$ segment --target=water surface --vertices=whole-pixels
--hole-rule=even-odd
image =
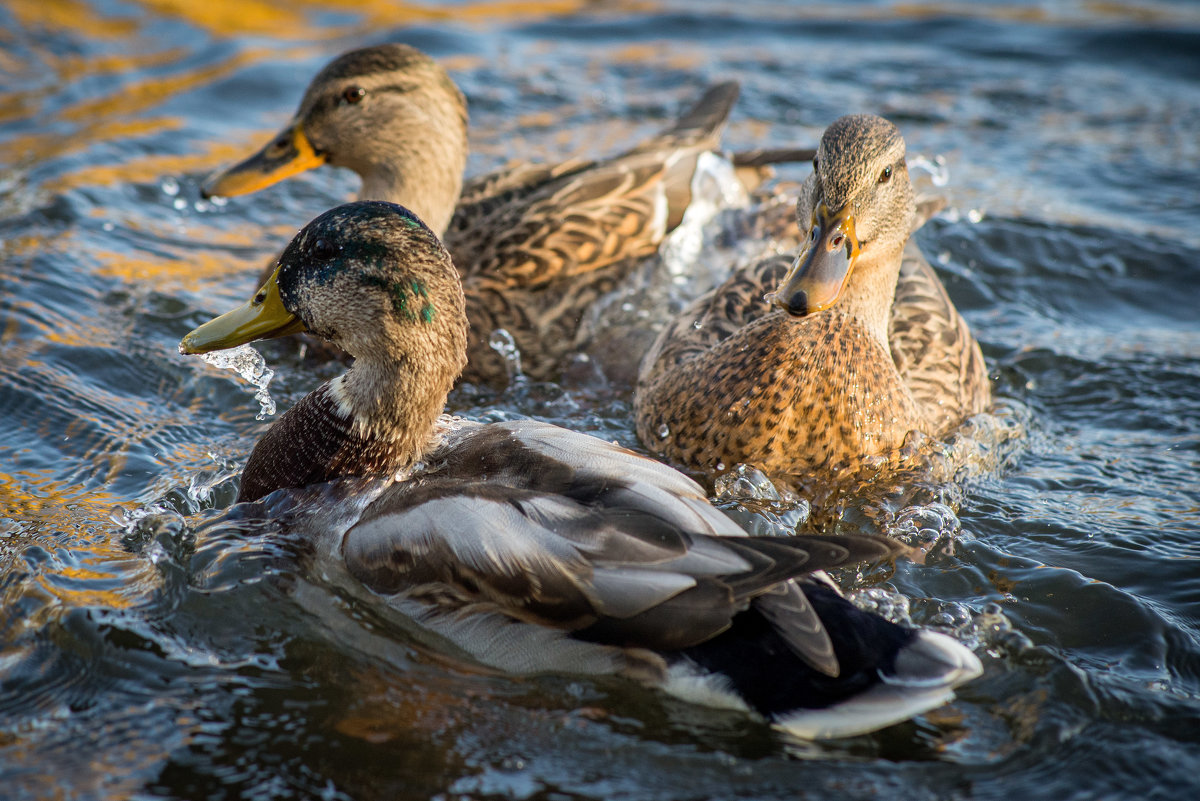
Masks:
[[[0,7],[0,778],[9,797],[502,798],[1186,798],[1200,787],[1200,138],[1200,12],[1189,3],[1030,2],[1001,5],[872,2],[805,6],[782,2],[468,2],[444,4],[32,2]],[[511,160],[611,152],[660,127],[707,83],[736,77],[743,89],[725,140],[734,147],[814,143],[828,122],[846,112],[880,112],[901,126],[924,187],[945,194],[948,209],[916,235],[980,340],[994,377],[998,409],[982,425],[1012,438],[959,452],[960,476],[890,495],[869,487],[847,501],[841,526],[936,542],[925,564],[839,577],[867,605],[953,634],[977,649],[987,671],[945,708],[875,734],[820,744],[791,743],[748,717],[688,705],[619,680],[499,677],[448,657],[400,622],[360,606],[305,571],[303,548],[225,519],[239,467],[263,426],[252,386],[175,348],[184,332],[247,296],[260,265],[305,221],[355,193],[355,177],[331,170],[301,176],[250,198],[203,202],[197,186],[209,172],[256,147],[290,115],[309,77],[342,49],[387,40],[413,43],[444,62],[471,102],[472,174]],[[519,383],[505,393],[456,392],[452,409],[477,420],[532,415],[636,447],[627,387],[582,375],[557,384]],[[311,366],[284,348],[263,348],[276,372],[271,394],[283,408],[339,368]],[[796,508],[773,507],[760,526],[796,522]],[[782,169],[781,181],[802,180],[806,165]]]

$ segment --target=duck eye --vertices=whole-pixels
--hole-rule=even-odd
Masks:
[[[342,93],[342,99],[347,103],[352,104],[356,104],[360,102],[366,94],[366,90],[358,86],[349,86]]]
[[[890,166],[885,167],[880,176],[878,181],[880,184],[887,183],[891,179],[893,172],[893,167],[889,165]]]
[[[312,252],[314,257],[319,260],[328,260],[332,258],[336,255],[336,248],[327,241],[322,238],[318,238],[313,244]]]

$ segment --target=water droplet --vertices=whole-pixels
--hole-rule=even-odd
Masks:
[[[669,427],[665,422],[658,427],[657,432],[658,436],[665,439],[670,435],[670,431]]]
[[[699,330],[703,328],[703,320],[697,319],[692,324],[694,329]]]
[[[192,476],[189,482],[189,486],[186,492],[189,499],[195,502],[202,504],[208,502],[212,495],[212,486],[204,482],[197,476]]]
[[[266,365],[265,359],[250,345],[241,345],[236,348],[203,354],[199,357],[206,362],[222,369],[232,369],[242,378],[256,387],[255,398],[260,404],[260,411],[256,417],[258,421],[276,413],[276,405],[267,388],[274,375],[274,371]]]
[[[923,170],[929,174],[931,183],[937,187],[945,186],[949,182],[950,176],[949,169],[945,157],[941,155],[934,156],[932,160],[919,155],[909,159],[909,166],[911,170]]]
[[[514,382],[523,377],[521,362],[521,355],[513,337],[507,330],[500,328],[493,331],[489,338],[489,346],[499,354],[504,361],[510,382]]]
[[[161,189],[164,194],[170,197],[174,197],[178,195],[180,191],[180,185],[177,179],[171,176],[167,176],[162,180]]]

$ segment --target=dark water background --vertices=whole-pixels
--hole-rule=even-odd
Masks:
[[[96,2],[9,0],[0,12],[0,796],[7,798],[932,798],[1181,799],[1200,793],[1200,6],[1188,2],[860,3],[805,6],[781,2],[468,2],[443,5],[279,0]],[[199,200],[199,180],[260,143],[290,115],[309,77],[337,52],[393,38],[415,44],[444,62],[470,99],[473,174],[515,158],[610,152],[659,127],[707,82],[736,77],[744,87],[726,141],[741,146],[812,142],[842,113],[870,110],[890,117],[937,176],[950,205],[917,235],[980,339],[996,380],[998,425],[1019,435],[937,496],[854,524],[892,531],[932,530],[942,541],[925,565],[902,564],[889,576],[843,576],[846,587],[904,617],[951,632],[976,648],[987,670],[946,708],[872,735],[815,745],[792,744],[745,716],[689,706],[622,681],[492,676],[432,651],[398,622],[352,604],[302,571],[287,545],[221,523],[237,470],[261,428],[251,390],[232,374],[175,353],[182,333],[245,297],[258,267],[300,224],[355,192],[355,177],[328,169],[222,205]],[[456,393],[454,410],[479,419],[530,414],[635,446],[626,389],[587,383],[519,385],[500,395]],[[277,375],[270,392],[285,406],[330,373],[267,349]]]

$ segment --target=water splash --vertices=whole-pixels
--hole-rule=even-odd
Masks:
[[[491,333],[488,343],[490,347],[498,353],[503,359],[510,385],[525,379],[522,368],[520,351],[513,337],[506,329],[498,328]]]
[[[730,162],[717,154],[701,153],[691,180],[691,200],[680,222],[661,242],[656,256],[637,265],[615,289],[590,304],[581,325],[580,339],[587,341],[592,370],[619,383],[636,381],[637,359],[649,348],[660,327],[686,304],[724,279],[738,263],[761,255],[767,246],[760,238],[748,235],[762,206],[751,200]]]
[[[703,263],[702,255],[719,233],[720,226],[712,225],[713,220],[722,212],[731,209],[743,209],[749,205],[750,199],[743,184],[738,180],[732,162],[718,155],[706,152],[699,156],[691,183],[692,198],[679,225],[664,240],[659,250],[665,272],[677,283],[687,283],[699,277],[697,267]],[[728,262],[713,266],[722,274],[729,269]]]
[[[784,536],[794,534],[798,528],[807,521],[811,513],[811,504],[785,486],[778,486],[758,468],[744,464],[740,464],[714,479],[714,500],[752,535]]]
[[[202,360],[218,368],[235,370],[238,375],[256,388],[254,397],[260,403],[260,410],[256,417],[257,421],[276,414],[276,405],[267,388],[274,375],[274,371],[266,365],[265,360],[259,352],[249,345],[242,345],[232,349],[213,352],[199,355]]]
[[[949,167],[946,158],[939,154],[930,159],[922,155],[918,155],[907,160],[911,170],[922,170],[929,174],[931,183],[936,187],[944,187],[949,183],[950,175]]]
[[[939,544],[947,544],[961,534],[961,524],[957,515],[951,507],[943,503],[934,502],[929,504],[908,506],[899,512],[894,523],[887,530],[888,535],[920,550],[928,550]]]
[[[896,624],[909,626],[913,625],[909,598],[900,593],[883,587],[876,586],[852,591],[848,594],[848,598],[860,609],[876,614]]]

